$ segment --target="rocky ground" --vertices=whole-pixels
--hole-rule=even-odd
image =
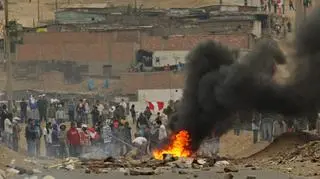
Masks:
[[[303,133],[288,133],[281,136],[263,150],[247,158],[243,159],[239,159],[233,162],[239,165],[239,164],[261,168],[267,168],[280,171],[285,173],[289,173],[298,176],[320,176],[320,143],[319,139],[315,136],[309,134]]]
[[[250,175],[260,178],[267,178],[276,175],[280,178],[289,178],[290,176],[313,177],[320,177],[320,142],[315,136],[305,133],[289,133],[279,137],[270,144],[261,142],[253,145],[251,133],[247,131],[243,131],[240,136],[235,136],[232,131],[221,138],[221,153],[228,158],[226,159],[222,157],[215,160],[211,158],[183,159],[173,159],[167,158],[166,162],[157,161],[147,157],[142,160],[134,160],[129,157],[118,160],[113,159],[95,160],[87,160],[89,158],[61,160],[54,160],[43,157],[36,160],[30,159],[23,154],[14,152],[2,146],[0,148],[0,166],[6,173],[15,178],[20,178],[26,176],[26,173],[41,177],[48,174],[53,175],[57,178],[78,178],[78,176],[84,177],[89,174],[93,178],[107,178],[115,176],[123,177],[162,178],[166,176],[181,178],[195,178],[202,176],[205,178],[223,178],[231,175],[235,178],[245,178]],[[14,172],[24,173],[24,175],[18,175]]]

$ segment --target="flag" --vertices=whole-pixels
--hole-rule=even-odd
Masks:
[[[164,106],[164,102],[163,101],[151,102],[147,101],[148,105],[148,106],[150,109],[151,110],[155,111],[159,111],[163,110]]]

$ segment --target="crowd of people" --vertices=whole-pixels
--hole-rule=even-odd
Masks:
[[[305,131],[311,132],[310,129],[309,124],[310,126],[310,121],[305,117],[295,117],[291,119],[288,120],[287,121],[285,117],[279,114],[265,113],[253,113],[252,120],[253,142],[253,143],[257,143],[259,140],[262,141],[266,141],[271,142],[277,137],[284,133],[290,132]],[[314,129],[315,134],[320,135],[320,112],[315,122],[315,131]],[[240,133],[240,129],[239,127],[235,127],[234,131],[235,135],[239,135]],[[239,124],[235,126],[239,126]]]
[[[144,155],[151,152],[152,149],[157,146],[159,142],[167,137],[166,120],[169,113],[163,114],[159,112],[154,116],[148,105],[143,112],[137,112],[134,105],[130,105],[122,99],[120,103],[114,103],[114,105],[106,105],[97,100],[90,106],[89,101],[85,99],[81,99],[76,103],[72,100],[67,102],[51,101],[47,100],[45,95],[40,95],[37,100],[33,95],[27,100],[23,99],[20,103],[20,115],[14,115],[7,110],[7,106],[3,104],[0,109],[0,133],[2,141],[15,151],[19,151],[20,133],[25,125],[24,131],[27,145],[26,149],[29,156],[36,157],[43,155],[50,157],[60,157],[62,158],[70,156],[76,157],[100,149],[107,155],[114,156],[121,156],[125,155],[133,149],[138,149],[139,153]],[[45,145],[45,149],[41,149],[41,142]],[[172,107],[169,105],[166,110],[173,112],[174,110],[167,110]]]
[[[62,158],[70,156],[78,157],[83,154],[89,153],[99,149],[109,156],[123,156],[135,149],[142,155],[149,153],[171,133],[167,128],[169,118],[176,110],[178,102],[170,101],[166,108],[160,113],[153,111],[147,106],[144,111],[137,111],[134,104],[130,105],[122,99],[120,103],[106,104],[102,103],[98,100],[93,100],[93,104],[89,105],[89,100],[83,99],[79,99],[77,103],[72,100],[65,102],[60,102],[59,100],[49,101],[45,95],[40,95],[37,100],[33,95],[27,100],[23,99],[20,103],[20,110],[11,110],[15,113],[9,112],[6,105],[2,104],[0,108],[0,133],[1,141],[9,147],[18,152],[21,133],[24,131],[27,146],[26,149],[29,156],[36,157],[44,154],[45,156]],[[302,123],[309,120],[297,118],[290,123],[281,116],[267,113],[253,113],[252,120],[253,143],[263,140],[271,142],[274,138],[286,132],[308,129],[308,125],[302,125]],[[211,136],[206,139],[199,151],[199,154],[214,155],[219,152],[219,147],[220,139],[213,131]],[[241,121],[238,114],[234,121],[234,131],[235,135],[240,135],[241,127]],[[320,113],[316,123],[316,132],[320,136]],[[45,145],[45,149],[40,148]]]
[[[280,13],[284,13],[285,6],[288,5],[284,3],[288,3],[289,7],[289,10],[296,10],[295,5],[293,0],[286,1],[282,0],[261,0],[260,2],[262,10],[265,11],[267,11],[282,14]],[[303,4],[305,8],[312,6],[312,1],[310,0],[303,0]]]

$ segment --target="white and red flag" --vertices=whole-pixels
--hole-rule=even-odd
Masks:
[[[162,101],[153,102],[147,101],[148,105],[148,108],[149,106],[150,110],[155,111],[160,111],[164,109],[164,104],[166,104]]]

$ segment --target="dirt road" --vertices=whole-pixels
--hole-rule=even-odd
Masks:
[[[224,173],[217,173],[215,169],[210,171],[193,172],[189,174],[185,174],[183,175],[169,171],[161,175],[147,176],[125,176],[124,173],[118,172],[113,172],[106,174],[85,174],[84,171],[72,171],[72,172],[60,170],[52,171],[45,173],[55,177],[57,179],[88,179],[86,178],[95,179],[109,179],[113,178],[122,179],[130,178],[145,179],[160,179],[175,178],[179,179],[179,178],[183,179],[190,178],[213,179],[223,179],[226,174]],[[241,170],[236,173],[232,173],[235,179],[244,179],[248,176],[254,176],[258,179],[289,179],[290,175],[280,173],[275,171],[265,170],[255,170],[257,171],[249,170]],[[291,177],[293,179],[306,179],[303,177]],[[15,179],[24,179],[26,176],[19,176]],[[44,174],[40,174],[39,179],[44,175]]]

